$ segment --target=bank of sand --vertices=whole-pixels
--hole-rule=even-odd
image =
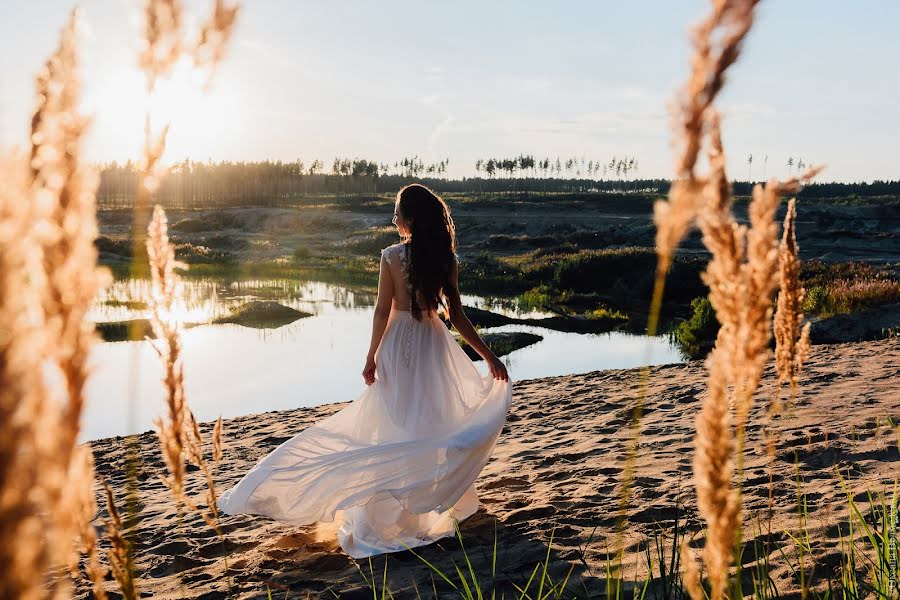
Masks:
[[[641,388],[640,370],[617,370],[517,382],[509,421],[492,458],[477,482],[483,507],[460,526],[465,546],[482,581],[490,581],[490,557],[497,531],[497,584],[511,598],[546,555],[552,530],[551,574],[556,580],[573,567],[572,582],[598,596],[602,593],[606,559],[616,546],[615,525],[620,503],[619,484],[626,459],[632,410]],[[778,548],[793,557],[795,553],[783,531],[797,527],[795,468],[805,483],[817,576],[836,569],[840,544],[836,524],[847,519],[847,501],[837,476],[840,471],[860,500],[867,489],[879,490],[898,474],[898,433],[886,425],[887,418],[900,423],[900,342],[893,340],[816,347],[802,381],[802,395],[791,412],[777,421],[778,437],[775,458],[774,579],[782,592],[795,588]],[[339,550],[328,527],[288,528],[264,518],[242,516],[223,519],[227,540],[223,545],[198,517],[187,517],[179,526],[169,495],[159,481],[162,465],[153,434],[137,436],[140,459],[140,524],[134,538],[141,591],[156,597],[222,597],[229,587],[236,598],[264,598],[268,585],[276,598],[335,597],[372,598],[358,567],[369,574],[369,561],[354,562]],[[642,549],[657,525],[670,533],[676,514],[698,529],[691,482],[693,424],[705,389],[705,366],[697,363],[650,368],[625,545],[629,579],[645,571]],[[225,455],[216,477],[221,490],[233,485],[260,457],[297,432],[341,408],[341,404],[235,418],[225,423]],[[751,419],[744,485],[748,543],[762,540],[754,517],[764,518],[768,495],[768,459],[762,439],[763,403],[759,401]],[[415,597],[415,588],[432,598],[430,569],[408,551],[388,556],[387,581],[396,598]],[[126,438],[93,442],[98,471],[110,480],[122,504],[126,487]],[[420,550],[423,557],[451,575],[464,562],[458,541],[447,540]],[[765,376],[759,399],[773,394],[772,371]],[[371,564],[380,585],[385,559],[379,556]],[[223,552],[228,557],[229,579],[224,576]],[[438,579],[438,592],[450,588]],[[190,491],[200,493],[198,479]],[[448,591],[440,597],[457,597]]]

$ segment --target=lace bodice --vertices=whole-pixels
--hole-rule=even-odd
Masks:
[[[395,308],[402,310],[409,310],[412,288],[409,279],[409,271],[410,249],[408,244],[401,242],[390,246],[382,250],[382,260],[385,261],[391,270],[394,281],[394,302]]]
[[[412,287],[409,278],[410,250],[409,244],[401,242],[382,249],[382,259],[391,270],[394,286],[394,308],[401,310],[410,310]],[[459,260],[458,256],[454,253],[455,260]]]
[[[402,273],[408,277],[409,251],[409,245],[402,242],[390,246],[382,250],[382,255],[386,262],[390,265],[394,264],[395,259]]]

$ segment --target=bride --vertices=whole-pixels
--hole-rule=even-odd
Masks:
[[[236,486],[223,494],[217,504],[225,514],[259,514],[293,525],[338,521],[338,543],[351,557],[358,558],[420,546],[455,533],[454,523],[472,515],[479,508],[474,482],[488,460],[503,427],[513,394],[506,368],[480,338],[463,310],[458,287],[458,264],[455,254],[455,232],[449,209],[440,197],[424,186],[413,183],[398,192],[393,221],[403,241],[383,250],[370,348],[362,374],[368,389],[344,409],[299,433],[263,458]],[[493,377],[482,377],[436,313],[441,306],[464,340],[483,357]]]

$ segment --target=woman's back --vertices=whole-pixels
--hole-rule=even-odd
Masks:
[[[411,307],[411,286],[409,282],[409,271],[410,249],[409,244],[402,242],[392,245],[382,250],[382,261],[386,263],[391,275],[393,290],[393,298],[392,307],[397,310],[410,311]]]

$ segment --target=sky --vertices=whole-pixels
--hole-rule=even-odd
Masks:
[[[171,123],[166,160],[324,160],[327,166],[335,155],[389,162],[417,154],[427,163],[450,158],[450,176],[472,176],[476,158],[533,154],[536,158],[577,156],[606,161],[613,157],[632,156],[639,161],[638,177],[671,177],[674,163],[669,109],[676,89],[688,74],[688,28],[708,8],[701,0],[662,0],[537,2],[528,0],[380,1],[244,0],[230,53],[205,94],[204,81],[183,64],[150,102],[146,96],[145,80],[135,67],[140,25],[138,0],[82,0],[83,107],[94,119],[85,150],[90,161],[122,161],[140,155],[145,109],[150,108],[156,123]],[[731,178],[786,176],[788,157],[828,166],[821,180],[858,181],[900,178],[900,3],[895,0],[764,0],[739,62],[731,71],[719,103]],[[53,49],[72,3],[60,0],[5,1],[0,9],[0,146],[24,145],[33,101],[33,76]],[[207,10],[212,0],[187,1],[194,25]]]

